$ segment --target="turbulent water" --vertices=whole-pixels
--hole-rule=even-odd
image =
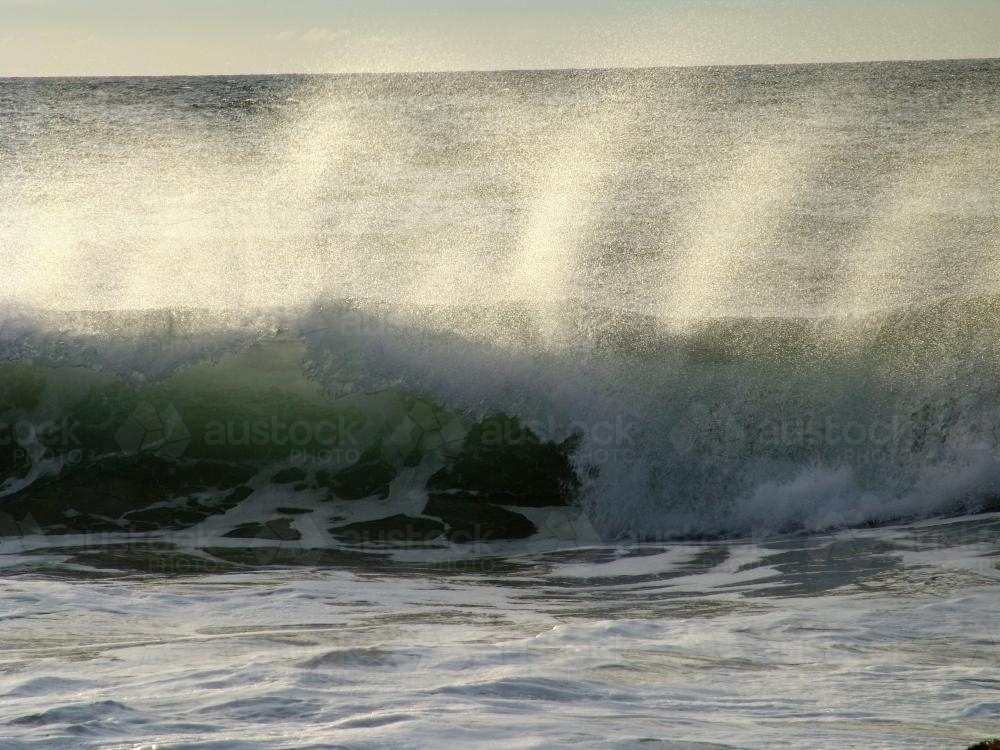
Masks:
[[[0,80],[0,562],[6,572],[0,630],[11,649],[0,663],[0,747],[371,747],[439,744],[650,747],[943,747],[982,737],[997,714],[994,631],[1000,468],[1000,66],[997,60],[812,66],[371,76]]]

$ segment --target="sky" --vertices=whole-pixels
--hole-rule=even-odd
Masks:
[[[220,74],[291,72],[355,72],[753,64],[878,60],[1000,57],[1000,0],[45,0],[0,0],[0,76]]]

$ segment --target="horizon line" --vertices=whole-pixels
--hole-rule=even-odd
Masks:
[[[886,58],[827,61],[731,63],[709,63],[631,66],[596,66],[481,68],[426,70],[364,71],[282,71],[231,73],[159,73],[111,74],[93,73],[79,74],[9,75],[0,75],[0,80],[26,80],[173,78],[198,78],[288,76],[307,76],[326,77],[341,76],[448,75],[482,73],[539,73],[572,72],[669,70],[692,69],[806,67],[855,65],[893,63],[898,64],[1000,61],[1000,56],[988,57],[898,58]]]

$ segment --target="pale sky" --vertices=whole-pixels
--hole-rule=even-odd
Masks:
[[[476,0],[0,0],[0,76],[400,71],[731,64],[1000,57],[1000,0]]]

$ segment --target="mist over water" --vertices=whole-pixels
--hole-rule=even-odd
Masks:
[[[997,287],[1000,280],[1000,151],[996,61],[792,67],[315,77],[103,79],[0,82],[0,238],[5,326],[0,345],[2,357],[57,369],[80,365],[136,383],[158,383],[199,362],[232,359],[270,341],[294,341],[301,351],[301,376],[331,397],[391,390],[437,403],[471,420],[502,410],[562,438],[573,424],[585,434],[575,464],[583,483],[580,501],[603,533],[736,532],[807,525],[831,512],[872,521],[991,505],[1000,479]],[[67,400],[50,387],[42,401],[52,410]]]
[[[995,62],[971,62],[717,69],[384,76],[5,81],[4,86],[4,298],[48,309],[262,308],[293,305],[323,294],[425,304],[584,301],[593,305],[686,319],[728,316],[856,314],[955,294],[989,292],[996,281],[996,134]]]

